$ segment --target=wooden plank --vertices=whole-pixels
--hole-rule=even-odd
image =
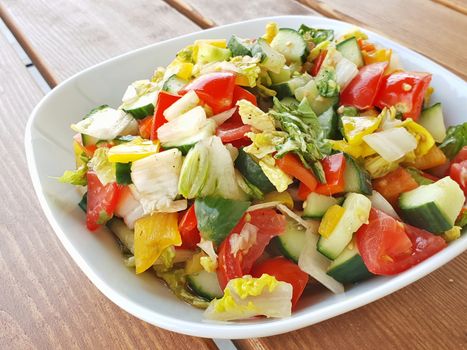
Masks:
[[[258,339],[240,340],[234,341],[239,349],[256,349],[260,350],[280,348],[289,350],[310,349],[344,349],[349,350],[376,349],[380,350],[405,349],[465,349],[467,342],[465,330],[467,323],[467,302],[465,296],[467,285],[465,278],[465,266],[467,266],[467,254],[466,252],[452,262],[417,282],[395,293],[380,300],[351,312],[300,330],[277,336]]]
[[[43,95],[14,51],[0,33],[0,126],[2,133],[0,140],[0,152],[4,166],[0,180],[0,204],[2,211],[0,226],[1,247],[0,262],[1,279],[0,298],[0,349],[161,349],[186,348],[186,344],[191,344],[196,349],[216,349],[210,340],[179,335],[157,328],[135,318],[119,308],[104,297],[83,274],[67,254],[44,217],[34,194],[27,169],[22,140],[28,115]]]
[[[459,44],[464,42],[467,31],[467,16],[431,1],[415,0],[408,2],[404,0],[388,0],[380,1],[377,6],[373,1],[343,0],[331,0],[324,2],[317,0],[298,0],[303,4],[329,17],[347,21],[387,36],[421,53],[443,65],[465,79],[467,78],[467,46]]]
[[[46,79],[52,86],[85,68],[117,55],[163,40],[200,29],[197,25],[160,0],[110,1],[112,0],[98,1],[87,0],[68,2],[60,4],[49,1],[4,0],[0,5],[0,14]]]
[[[467,15],[467,0],[431,0],[433,1],[447,7],[459,12],[465,15]]]
[[[213,2],[209,0],[165,0],[169,3],[179,9],[186,15],[196,21],[196,18],[202,17],[205,23],[212,24],[209,26],[217,25],[221,25],[239,21],[262,17],[285,15],[319,15],[318,12],[293,0],[284,0],[271,2],[270,0],[257,0],[253,1],[243,0],[228,0],[216,2],[214,7]]]

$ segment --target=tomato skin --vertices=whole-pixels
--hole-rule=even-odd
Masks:
[[[397,206],[397,201],[400,195],[405,192],[409,191],[418,187],[418,184],[413,178],[408,171],[401,167],[400,167],[395,170],[380,178],[373,180],[373,188],[377,191],[393,206]]]
[[[309,275],[301,270],[296,264],[283,257],[277,257],[275,258],[269,259],[254,265],[251,271],[251,275],[258,278],[263,274],[267,274],[275,277],[279,281],[290,283],[293,287],[292,304],[292,308],[294,308],[303,292],[309,280]]]
[[[235,122],[228,121],[220,125],[216,130],[216,135],[221,138],[221,139],[224,144],[239,140],[245,139],[248,143],[247,144],[251,143],[250,139],[244,135],[251,131],[251,126]]]
[[[306,168],[298,157],[291,153],[289,153],[281,158],[276,160],[276,165],[283,171],[287,174],[296,178],[306,185],[306,187],[312,191],[316,188],[318,182],[315,177],[311,170]]]
[[[88,171],[87,176],[88,187],[87,198],[87,212],[86,221],[87,227],[90,231],[94,231],[106,222],[99,222],[100,217],[103,215],[109,219],[112,217],[118,201],[120,188],[116,183],[110,183],[104,186],[99,180],[96,174],[92,171]]]
[[[182,245],[179,247],[182,249],[187,249],[191,250],[196,249],[197,245],[201,239],[200,233],[197,227],[197,221],[194,204],[188,209],[184,212],[180,213],[179,220],[179,230],[182,240]]]
[[[326,56],[327,52],[327,50],[324,50],[319,53],[319,54],[315,59],[313,62],[313,66],[310,72],[310,73],[313,77],[317,75]]]
[[[426,231],[400,222],[379,210],[371,209],[369,223],[361,226],[356,235],[357,245],[363,260],[369,271],[377,275],[393,275],[404,271],[426,259],[443,249],[447,245],[443,238],[432,234]],[[410,247],[408,243],[410,240]]]
[[[244,99],[250,102],[254,105],[257,106],[257,101],[256,96],[247,90],[237,85],[235,85],[233,93],[232,101],[232,105],[230,106],[234,107],[238,101]]]
[[[387,62],[379,62],[364,66],[360,69],[358,74],[341,93],[340,100],[340,104],[346,106],[353,106],[361,110],[370,108],[374,106],[375,97],[377,96],[379,88],[383,79],[384,72],[387,66]]]
[[[169,93],[165,91],[160,91],[157,100],[154,112],[153,120],[150,137],[152,141],[158,139],[157,131],[159,127],[168,122],[167,121],[164,116],[163,113],[168,107],[182,97],[180,96]]]
[[[330,195],[343,192],[345,187],[344,176],[345,169],[346,165],[345,158],[343,153],[339,153],[332,155],[328,156],[322,160],[322,164],[325,174],[326,180],[326,184],[320,184],[316,187],[315,192],[321,194],[326,195]]]
[[[449,176],[455,181],[457,182],[463,191],[465,196],[467,196],[467,160],[461,160],[463,161],[457,163],[453,163],[450,168]]]
[[[297,195],[298,199],[302,201],[305,201],[310,193],[314,192],[310,190],[304,183],[300,182],[299,185]]]
[[[230,279],[236,278],[250,273],[252,266],[263,253],[270,240],[275,236],[279,235],[285,231],[286,223],[284,215],[278,213],[272,209],[259,209],[247,213],[220,245],[218,255],[218,265],[217,274],[221,288],[224,289]],[[250,223],[258,228],[256,243],[250,247],[246,253],[240,251],[234,256],[231,250],[230,239],[231,235],[235,233],[240,233],[248,217]]]
[[[190,90],[194,90],[197,94],[199,98],[212,108],[214,114],[217,114],[230,108],[232,104],[233,96],[235,85],[235,74],[231,72],[214,72],[202,75],[186,85],[179,93],[183,95]]]
[[[415,122],[419,118],[423,103],[423,100],[432,78],[431,74],[415,72],[395,72],[384,77],[383,78],[377,95],[375,99],[375,105],[380,108],[395,106],[404,106],[403,118],[412,118]]]

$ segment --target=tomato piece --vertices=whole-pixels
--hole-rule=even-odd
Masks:
[[[398,71],[383,77],[378,93],[375,99],[375,105],[380,108],[395,106],[399,110],[403,113],[403,118],[411,118],[416,121],[420,114],[422,108],[424,96],[429,86],[432,77],[431,74],[415,72],[404,72]]]
[[[152,126],[154,117],[152,116],[148,116],[142,120],[138,121],[140,136],[145,139],[150,139],[151,134],[152,130]]]
[[[91,171],[88,171],[87,176],[88,189],[87,196],[87,214],[86,218],[87,228],[92,231],[95,230],[105,223],[112,217],[118,201],[120,187],[115,183],[110,183],[106,185],[102,184],[95,173]]]
[[[464,146],[452,160],[452,163],[459,163],[465,160],[467,160],[467,146]]]
[[[393,275],[404,271],[426,259],[446,247],[446,243],[443,238],[432,234],[426,231],[403,223],[378,210],[371,209],[369,223],[364,225],[357,231],[356,236],[358,248],[365,264],[369,271],[378,275]]]
[[[308,189],[313,190],[315,189],[318,183],[314,175],[310,169],[306,168],[298,157],[291,153],[289,153],[281,158],[276,160],[276,165],[283,171],[287,174],[296,178],[305,184]]]
[[[247,125],[240,124],[236,122],[227,121],[221,125],[216,129],[216,135],[220,137],[223,143],[230,143],[237,140],[245,139],[251,143],[250,139],[244,135],[251,131],[251,126]]]
[[[169,93],[165,91],[160,91],[157,99],[154,114],[151,132],[150,139],[154,140],[158,139],[157,132],[158,128],[167,122],[163,114],[163,113],[168,107],[182,97],[180,96]]]
[[[380,178],[373,180],[373,188],[381,194],[391,205],[396,206],[399,196],[403,193],[409,191],[418,187],[418,184],[413,178],[408,171],[401,167],[400,167],[395,170]]]
[[[343,152],[332,155],[328,156],[322,160],[322,164],[325,174],[326,180],[326,184],[320,184],[316,187],[315,192],[320,194],[327,195],[331,195],[337,193],[343,192],[345,187],[344,175],[346,164]]]
[[[192,250],[196,248],[201,239],[200,233],[197,227],[197,221],[194,204],[188,209],[179,216],[179,230],[182,240],[182,244],[180,248]]]
[[[266,260],[254,266],[251,271],[251,275],[258,278],[263,274],[267,274],[275,277],[279,281],[290,283],[293,287],[292,304],[292,309],[296,305],[306,286],[309,279],[309,275],[301,270],[296,264],[283,257],[277,257],[275,258]]]
[[[235,85],[235,74],[231,72],[214,72],[202,75],[186,85],[179,93],[182,95],[186,93],[190,90],[194,90],[199,97],[203,101],[212,108],[214,114],[217,114],[230,108],[231,108]]]
[[[285,217],[272,209],[261,209],[249,212],[248,211],[228,236],[224,240],[220,245],[218,255],[218,265],[217,274],[221,288],[224,289],[230,279],[236,278],[250,273],[252,266],[263,253],[266,247],[272,238],[284,232],[286,225]],[[246,221],[258,228],[256,242],[250,247],[246,253],[240,251],[234,256],[231,249],[230,240],[231,235],[235,233],[240,233]]]
[[[299,185],[297,195],[298,199],[302,200],[300,201],[305,201],[310,193],[314,192],[308,188],[304,183],[300,182]]]
[[[313,65],[311,69],[310,73],[312,76],[316,76],[317,75],[326,56],[327,52],[327,50],[324,50],[319,53],[319,54],[315,59],[313,62]]]
[[[364,66],[360,69],[358,74],[341,93],[340,100],[340,104],[345,106],[350,105],[362,110],[370,108],[374,106],[374,101],[383,78],[384,72],[388,64],[387,62],[379,62]]]
[[[235,85],[233,93],[232,103],[232,107],[236,105],[237,101],[244,99],[250,102],[256,106],[257,106],[257,101],[256,96],[247,90],[237,85]]]
[[[463,191],[465,196],[467,196],[467,160],[463,160],[463,161],[457,163],[453,163],[450,168],[449,176],[455,181],[457,182]]]

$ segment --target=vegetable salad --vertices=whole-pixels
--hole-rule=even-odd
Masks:
[[[446,128],[441,102],[432,103],[431,73],[404,70],[392,49],[380,47],[357,29],[336,37],[333,30],[302,26],[296,30],[269,23],[263,37],[199,40],[180,50],[169,66],[157,68],[150,79],[133,82],[124,93],[120,107],[98,106],[70,127],[76,132],[73,142],[77,169],[64,172],[60,181],[85,188],[86,192],[79,205],[85,212],[87,229],[93,231],[104,225],[114,233],[122,248],[125,264],[139,274],[151,269],[182,300],[204,310],[205,319],[228,321],[258,316],[287,317],[296,308],[305,289],[314,289],[318,283],[334,293],[342,293],[348,285],[379,275],[393,275],[406,270],[446,247],[447,243],[459,238],[467,220],[465,197],[467,190],[467,123]]]

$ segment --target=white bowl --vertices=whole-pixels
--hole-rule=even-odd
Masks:
[[[304,327],[352,310],[389,294],[417,280],[450,261],[467,249],[467,234],[431,258],[409,270],[394,277],[378,277],[351,287],[342,295],[333,295],[323,289],[312,290],[302,300],[299,308],[291,317],[283,319],[261,319],[231,323],[215,323],[203,321],[202,312],[178,300],[166,286],[149,273],[139,276],[124,266],[119,250],[105,228],[93,235],[85,228],[85,217],[77,205],[81,197],[72,186],[61,184],[50,176],[60,176],[64,170],[74,167],[74,158],[71,145],[73,133],[69,127],[95,106],[103,104],[118,106],[126,87],[133,81],[150,77],[156,66],[167,65],[181,48],[200,38],[229,38],[232,33],[244,37],[257,37],[263,34],[266,22],[275,21],[282,27],[298,28],[302,23],[315,27],[331,28],[340,33],[351,28],[350,24],[320,17],[304,16],[285,16],[264,18],[223,26],[183,36],[146,47],[112,59],[90,68],[70,78],[51,91],[34,110],[27,125],[25,142],[29,169],[35,190],[45,213],[60,240],[78,265],[99,290],[120,307],[137,317],[159,327],[194,336],[216,338],[248,338],[275,335]],[[391,48],[400,56],[405,69],[432,72],[435,91],[432,101],[441,101],[448,124],[462,123],[467,102],[467,84],[461,79],[434,62],[394,42],[367,30],[372,41]]]

